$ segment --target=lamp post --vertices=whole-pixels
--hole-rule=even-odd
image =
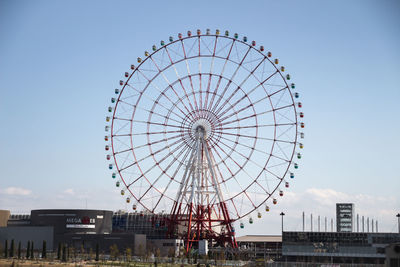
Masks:
[[[400,234],[400,214],[399,212],[396,216],[398,219],[398,231]]]
[[[283,216],[286,214],[283,212],[281,212],[280,215],[282,218],[281,222],[282,236],[283,234]]]

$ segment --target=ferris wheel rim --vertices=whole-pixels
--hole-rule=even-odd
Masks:
[[[154,213],[154,210],[150,209],[141,203],[139,199],[135,195],[129,188],[129,185],[126,183],[121,174],[120,168],[118,167],[118,163],[115,157],[114,141],[113,137],[114,121],[116,111],[122,95],[130,80],[135,72],[148,60],[150,60],[151,56],[171,45],[178,42],[182,42],[187,39],[194,38],[200,38],[203,36],[219,38],[227,38],[233,41],[231,43],[238,42],[247,45],[249,49],[253,49],[258,52],[264,56],[264,60],[268,60],[270,64],[276,68],[276,74],[280,75],[286,86],[285,87],[290,94],[293,103],[293,107],[295,115],[295,121],[294,125],[296,130],[295,139],[292,143],[297,144],[297,139],[298,131],[297,127],[298,123],[297,118],[297,112],[295,106],[295,102],[293,96],[285,79],[282,74],[277,67],[273,64],[269,58],[264,55],[258,50],[249,44],[240,40],[225,36],[215,35],[207,35],[203,34],[201,35],[197,35],[185,37],[179,39],[171,42],[162,46],[153,52],[141,62],[135,70],[131,73],[129,77],[124,84],[118,97],[113,114],[113,119],[111,125],[111,143],[112,151],[114,158],[114,162],[120,176],[123,182],[133,197],[147,210]],[[290,167],[289,163],[286,169],[285,174],[281,179],[279,183],[265,200],[258,205],[252,210],[242,216],[237,218],[236,221],[244,217],[253,212],[265,203],[276,191],[286,175]],[[254,181],[250,184],[242,191],[236,195],[230,198],[225,200],[227,202],[239,195],[248,189],[255,182],[261,174],[261,172]],[[159,71],[158,75],[163,71],[177,63],[178,61],[170,64],[163,69]],[[292,162],[295,153],[295,149],[293,149],[289,161]],[[141,172],[142,174],[149,184],[151,189],[152,184],[143,173],[142,169]],[[132,152],[134,155],[135,160],[137,160],[136,156],[134,153],[133,144],[131,141]],[[271,152],[272,152],[275,145],[275,140],[272,145]],[[274,139],[276,136],[276,127],[274,130]],[[275,113],[274,110],[274,121],[276,125]],[[164,196],[174,201],[176,201],[168,196]],[[221,57],[219,59],[230,60],[225,58]],[[179,61],[190,59],[189,57]],[[264,164],[267,166],[269,160]],[[156,190],[161,194],[163,194],[163,192]],[[217,56],[213,55],[212,57],[218,58]],[[209,73],[210,76],[216,74]],[[269,159],[273,155],[270,153]],[[134,114],[133,112],[132,117],[133,121]],[[133,124],[131,122],[131,130]],[[195,56],[191,57],[194,58],[198,58]],[[153,155],[154,161],[156,160]],[[202,57],[200,54],[198,57]],[[190,77],[192,75],[186,75]],[[177,80],[173,81],[177,83]],[[150,84],[151,80],[149,83],[146,87]],[[139,169],[140,169],[139,163],[138,165]],[[142,90],[145,91],[146,89]]]

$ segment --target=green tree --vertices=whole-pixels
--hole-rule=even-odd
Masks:
[[[31,241],[31,245],[30,258],[33,259],[34,259],[34,243],[35,242]]]
[[[141,244],[139,244],[138,249],[137,255],[141,257],[144,257],[145,252],[144,249],[143,245]]]
[[[46,258],[47,256],[47,255],[46,240],[43,240],[42,249],[42,258]]]
[[[17,256],[19,260],[21,257],[21,241],[19,241],[18,245]]]
[[[154,254],[156,258],[157,258],[161,256],[161,252],[159,248],[156,248]]]
[[[62,244],[60,243],[58,243],[57,258],[59,260],[61,260],[62,256],[61,258],[62,250]]]
[[[81,259],[85,259],[86,258],[85,254],[84,243],[83,241],[80,248],[80,251]]]
[[[5,244],[4,255],[5,258],[8,258],[8,240],[5,240]]]
[[[27,244],[26,255],[26,259],[29,259],[30,255],[30,241],[28,241]]]
[[[125,253],[126,259],[129,263],[131,261],[132,249],[128,247],[127,249],[126,247]]]
[[[62,247],[62,261],[65,262],[67,261],[67,249],[65,243]]]
[[[96,247],[96,252],[95,261],[99,261],[99,245],[97,242]]]
[[[114,245],[110,246],[110,256],[113,260],[117,260],[117,259],[119,255],[119,250],[117,245],[116,244],[112,244]]]
[[[175,261],[175,250],[172,246],[170,249],[169,247],[168,253],[168,257],[171,258],[171,263],[174,263]]]
[[[90,246],[89,251],[88,259],[91,260],[93,259],[93,250]]]
[[[15,243],[13,238],[11,241],[9,256],[12,258],[14,257],[15,247]]]

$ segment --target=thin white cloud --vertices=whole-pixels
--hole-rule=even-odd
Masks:
[[[75,193],[74,189],[70,188],[63,191],[65,192],[63,193],[71,195],[75,195]]]
[[[32,191],[28,189],[17,187],[9,187],[1,191],[1,193],[8,195],[14,195],[23,196],[27,196],[32,194]]]

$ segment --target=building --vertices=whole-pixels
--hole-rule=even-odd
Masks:
[[[354,226],[354,204],[352,203],[337,203],[336,206],[336,220],[337,232],[353,232]]]
[[[139,246],[146,250],[146,236],[132,232],[112,232],[112,224],[113,212],[104,210],[66,209],[45,209],[41,210],[32,210],[30,215],[12,215],[8,217],[7,227],[0,227],[0,242],[13,239],[17,243],[21,242],[22,248],[26,248],[27,241],[33,241],[36,249],[40,249],[45,240],[49,251],[56,250],[59,244],[62,244],[79,249],[94,249],[98,245],[101,251],[108,252],[111,246],[115,244],[123,251],[127,248],[131,248],[134,253],[138,252]]]
[[[278,235],[247,235],[245,236],[237,237],[236,239],[239,248],[242,253],[246,255],[247,258],[252,259],[262,259],[266,261],[276,261],[280,259],[282,255],[282,236]]]
[[[129,233],[144,234],[149,239],[166,239],[168,232],[168,228],[166,222],[167,215],[157,215],[146,213],[141,213],[133,212],[135,213],[130,213],[123,211],[119,211],[114,213],[112,217],[112,229],[113,233]]]
[[[341,232],[283,232],[282,245],[282,256],[285,261],[300,262],[340,263],[357,263],[380,264],[384,264],[386,255],[385,248],[390,245],[400,241],[400,234],[396,233],[363,233]]]
[[[386,265],[392,267],[400,267],[400,243],[395,243],[397,244],[392,244],[387,247],[386,248]]]

